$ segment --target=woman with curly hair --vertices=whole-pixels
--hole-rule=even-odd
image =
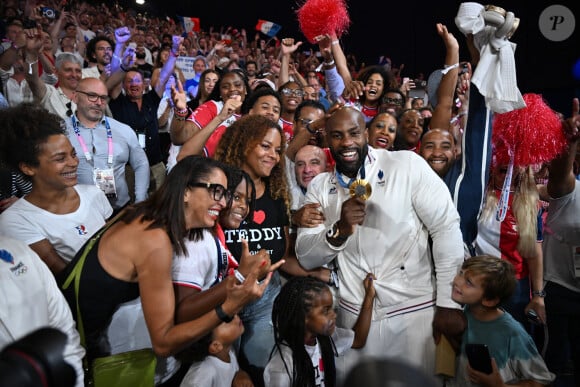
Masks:
[[[0,112],[0,121],[4,124],[0,134],[0,163],[12,172],[20,172],[25,179],[31,183],[31,191],[16,201],[0,215],[0,233],[27,243],[39,256],[55,276],[61,273],[86,241],[105,224],[106,219],[111,216],[113,211],[104,193],[97,186],[78,184],[77,171],[79,162],[74,148],[67,137],[64,123],[60,117],[32,104],[22,104],[13,108],[5,109]]]
[[[279,125],[267,118],[259,115],[250,114],[244,116],[228,127],[217,147],[215,158],[223,162],[240,168],[249,174],[254,183],[256,191],[256,201],[252,219],[245,219],[238,229],[224,230],[226,243],[235,257],[242,257],[242,239],[248,240],[250,254],[255,254],[264,249],[269,253],[272,265],[282,259],[287,261],[282,267],[286,272],[291,267],[288,258],[292,251],[288,243],[290,199],[285,174],[285,161],[283,155],[285,147],[285,138]],[[274,339],[271,321],[272,304],[279,292],[281,285],[280,276],[276,271],[262,298],[244,308],[240,314],[246,328],[241,340],[241,366],[245,359],[250,366],[249,370],[255,385],[262,384],[262,373],[274,344]],[[294,258],[293,263],[298,264]]]

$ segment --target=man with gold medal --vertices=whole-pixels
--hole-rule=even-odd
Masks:
[[[341,379],[362,356],[395,357],[405,360],[433,375],[435,367],[435,337],[438,342],[442,332],[453,343],[460,338],[465,326],[460,306],[451,299],[451,282],[463,260],[463,248],[458,214],[445,185],[422,158],[413,152],[404,151],[394,152],[374,149],[367,144],[367,135],[364,118],[358,110],[350,107],[342,107],[327,117],[325,127],[328,144],[336,165],[333,172],[319,174],[309,184],[305,203],[318,203],[326,221],[315,228],[298,228],[296,252],[301,265],[307,269],[318,267],[333,260],[337,263],[340,286],[337,326],[351,329],[357,319],[364,296],[363,279],[368,272],[374,274],[377,295],[373,309],[373,318],[365,348],[350,351],[342,358],[337,359],[337,378]],[[430,249],[429,237],[433,243]]]

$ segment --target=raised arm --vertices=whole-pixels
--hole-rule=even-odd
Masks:
[[[38,61],[42,44],[42,36],[38,29],[28,29],[24,31],[26,35],[25,63],[28,67],[25,72],[26,80],[36,101],[41,101],[44,97],[46,93],[46,85],[43,80],[39,77],[38,68]]]
[[[122,83],[126,70],[131,66],[133,58],[133,50],[129,46],[125,51],[125,46],[131,36],[130,28],[126,27],[120,27],[115,30],[115,49],[110,64],[111,74],[105,82],[111,98],[116,99],[121,92],[122,87]]]
[[[289,64],[291,55],[302,45],[302,42],[297,42],[295,43],[293,38],[283,38],[281,46],[281,64],[279,78],[279,84],[282,85],[289,81]]]
[[[172,36],[172,48],[169,56],[167,60],[163,66],[160,71],[159,77],[159,81],[154,87],[154,89],[160,98],[162,98],[165,88],[166,83],[169,78],[175,67],[176,60],[179,54],[179,49],[182,42],[183,38],[179,36]]]
[[[549,163],[549,177],[547,186],[547,190],[550,197],[555,199],[566,195],[573,191],[576,183],[573,171],[574,160],[578,151],[578,143],[580,139],[580,134],[579,129],[580,125],[579,104],[578,98],[573,98],[572,117],[563,122],[563,128],[568,138],[568,145],[564,153]]]
[[[332,56],[333,56],[337,70],[344,82],[344,90],[343,94],[346,99],[356,99],[364,94],[364,85],[361,81],[353,80],[349,70],[346,57],[335,34],[334,33],[330,35]]]
[[[172,97],[175,113],[170,126],[170,134],[171,142],[175,145],[182,145],[198,131],[201,129],[192,121],[186,119],[191,115],[191,111],[187,106],[187,100],[186,93],[183,89],[183,84],[178,80],[175,85],[171,85],[171,99]]]
[[[430,123],[431,128],[449,129],[452,113],[453,99],[457,83],[459,60],[459,45],[455,37],[447,29],[445,25],[439,23],[436,25],[439,36],[442,38],[446,48],[446,53],[444,74],[437,90],[437,102]]]
[[[218,115],[213,118],[204,128],[193,133],[189,139],[185,142],[183,144],[177,156],[177,161],[179,161],[185,157],[191,155],[203,155],[203,151],[205,144],[210,137],[219,126],[223,122],[233,115],[242,105],[241,96],[235,95],[224,102],[224,106]]]
[[[330,38],[327,36],[318,42],[319,49],[323,58],[322,67],[324,71],[325,78],[328,89],[328,96],[332,102],[339,101],[339,97],[343,94],[345,88],[345,84],[343,79],[338,72],[335,60],[332,53],[332,44]]]

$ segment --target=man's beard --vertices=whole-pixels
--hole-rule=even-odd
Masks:
[[[331,147],[331,153],[335,161],[336,165],[336,170],[341,173],[347,176],[356,177],[358,171],[363,164],[366,157],[368,153],[368,145],[365,144],[362,148],[357,148],[356,151],[358,155],[358,161],[355,163],[344,163],[340,154],[335,153],[335,152]]]

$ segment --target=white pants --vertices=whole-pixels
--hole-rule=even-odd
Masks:
[[[363,348],[350,350],[337,359],[336,367],[337,371],[337,381],[343,382],[350,369],[365,357],[382,358],[396,358],[406,362],[422,370],[428,375],[434,375],[435,367],[435,344],[432,335],[432,323],[436,307],[429,308],[380,320],[372,321],[366,344]],[[352,328],[357,320],[358,316],[340,307],[337,319],[337,327]]]

